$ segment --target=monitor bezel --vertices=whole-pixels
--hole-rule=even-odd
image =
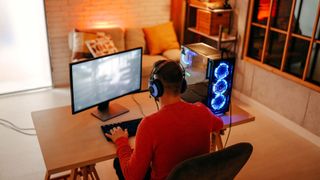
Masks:
[[[71,63],[69,65],[69,72],[71,97],[71,106],[72,114],[76,114],[94,107],[99,105],[100,104],[104,103],[109,102],[118,98],[120,98],[129,94],[131,94],[136,93],[141,91],[142,77],[142,58],[143,54],[142,47],[137,47],[139,48],[134,48],[122,51],[117,52],[112,54],[110,54],[103,56],[93,58],[80,61]],[[88,62],[107,57],[112,56],[119,54],[126,53],[126,52],[138,50],[139,49],[141,54],[140,59],[140,85],[138,89],[134,90],[122,95],[115,97],[111,99],[105,100],[87,107],[77,111],[75,111],[74,101],[73,84],[72,67],[75,65]]]

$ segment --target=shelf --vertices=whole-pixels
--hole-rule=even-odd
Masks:
[[[211,9],[207,7],[199,6],[200,5],[189,4],[190,7],[195,7],[193,8],[201,9],[216,13],[227,12],[231,12],[234,10],[230,9]]]
[[[196,30],[194,27],[189,27],[188,30],[194,33],[198,34],[207,38],[213,40],[217,42],[219,41],[219,36],[217,35],[211,36]],[[228,35],[228,37],[226,38],[221,38],[221,42],[220,40],[221,43],[231,42],[235,42],[236,40],[236,36]]]

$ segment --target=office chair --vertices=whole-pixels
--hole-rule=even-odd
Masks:
[[[250,143],[239,143],[234,145],[233,145],[219,151],[214,152],[199,156],[188,159],[184,161],[179,164],[172,170],[166,180],[225,180],[234,179],[234,178],[245,164],[249,158],[252,152],[253,148]]]

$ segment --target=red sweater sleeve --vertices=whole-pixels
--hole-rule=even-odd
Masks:
[[[153,147],[152,140],[152,134],[150,130],[151,129],[146,126],[145,119],[141,121],[136,134],[135,147],[133,151],[128,142],[128,138],[119,138],[115,143],[117,146],[117,154],[119,158],[122,171],[124,176],[126,180],[136,180],[144,178],[149,167],[150,167],[150,163],[152,158],[152,152]]]
[[[212,115],[212,131],[218,132],[218,131],[222,129],[224,124],[223,123],[222,119],[220,117],[216,116],[213,114]]]

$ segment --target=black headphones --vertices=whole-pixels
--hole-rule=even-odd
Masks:
[[[182,74],[182,82],[181,86],[180,93],[184,93],[187,88],[187,83],[185,77],[185,70],[181,64],[174,61],[173,61],[164,60],[160,61],[156,64],[155,65],[150,75],[149,81],[149,85],[148,83],[150,93],[152,97],[158,98],[162,96],[164,91],[164,87],[160,80],[156,78],[157,73],[167,64],[171,62],[173,62],[177,64],[179,68],[179,70]]]

